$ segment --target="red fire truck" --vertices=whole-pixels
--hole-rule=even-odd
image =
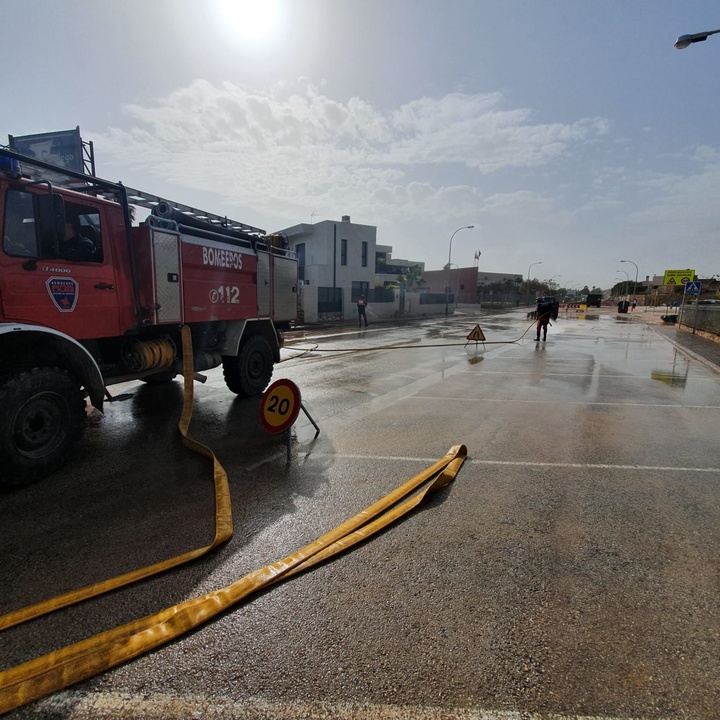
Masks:
[[[182,371],[180,332],[184,324],[191,328],[195,372],[222,366],[227,387],[243,397],[262,393],[270,381],[274,362],[279,361],[282,338],[278,328],[295,320],[297,309],[297,259],[280,236],[267,236],[263,230],[88,175],[65,170],[3,148],[0,152],[0,225],[4,237],[0,251],[0,490],[13,487],[44,477],[67,461],[82,436],[88,404],[101,411],[110,385],[133,380],[166,383]],[[132,221],[137,208],[150,208],[151,214],[142,223]]]

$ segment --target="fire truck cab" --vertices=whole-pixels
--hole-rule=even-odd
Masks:
[[[0,490],[41,478],[66,462],[81,437],[88,403],[101,411],[110,385],[137,379],[150,383],[171,381],[182,369],[180,331],[183,324],[191,328],[195,372],[222,366],[226,384],[232,392],[246,396],[262,393],[271,379],[274,362],[279,361],[282,337],[277,328],[295,321],[297,309],[297,259],[281,236],[267,236],[262,230],[92,176],[75,173],[0,148],[0,361]],[[144,221],[133,223],[135,207],[152,211]]]

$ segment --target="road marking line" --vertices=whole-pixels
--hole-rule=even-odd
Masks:
[[[64,691],[47,699],[35,703],[30,711],[40,719],[59,711],[66,720],[110,720],[121,716],[126,720],[194,720],[201,717],[205,720],[285,720],[289,718],[351,720],[620,720],[609,715],[569,715],[557,713],[536,713],[519,710],[511,711],[458,707],[430,707],[354,702],[308,702],[298,701],[276,702],[257,697],[252,697],[238,701],[222,696],[199,694],[176,696],[168,694],[154,694],[151,698],[144,693],[135,695],[128,692],[90,692]],[[624,716],[624,720],[643,720],[642,716]]]
[[[455,402],[469,400],[472,402],[493,402],[507,404],[513,403],[571,405],[594,406],[608,406],[658,408],[689,409],[716,410],[720,409],[720,406],[714,405],[707,406],[674,404],[647,403],[615,402],[572,401],[562,400],[540,400],[522,399],[502,398],[498,399],[494,398],[478,398],[454,397],[449,396],[439,397],[415,395],[409,395],[403,399],[424,400],[443,400]]]
[[[526,467],[531,466],[546,467],[569,468],[592,469],[631,470],[658,471],[694,472],[705,473],[713,473],[720,474],[720,468],[696,468],[676,466],[652,466],[628,464],[575,463],[559,463],[528,461],[473,460],[466,460],[466,463],[485,465],[497,465],[520,466]]]
[[[651,471],[674,471],[679,472],[720,473],[720,468],[697,468],[677,466],[654,466],[627,464],[581,463],[559,463],[551,462],[490,460],[472,459],[469,455],[465,463],[481,465],[499,465],[529,467],[548,467],[582,469],[638,470]],[[337,459],[358,460],[374,460],[384,462],[416,462],[424,464],[435,461],[431,458],[427,458],[403,456],[387,456],[356,454],[334,454],[333,457]]]
[[[641,376],[633,374],[621,374],[599,373],[596,375],[587,372],[575,373],[566,372],[558,373],[543,372],[542,377],[598,377],[620,379],[635,379],[644,381],[651,380],[659,382],[650,376]],[[537,372],[494,371],[483,368],[482,373],[478,376],[477,372],[470,369],[466,369],[462,372],[471,374],[475,377],[481,377],[483,375],[495,374],[496,375],[539,376]],[[698,376],[690,378],[693,382],[697,382],[702,381],[716,383],[718,378],[707,376]],[[659,371],[665,372],[658,368]]]

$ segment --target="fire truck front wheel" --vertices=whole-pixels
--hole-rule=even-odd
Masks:
[[[84,397],[79,384],[68,372],[54,367],[43,367],[3,376],[0,381],[0,489],[4,490],[24,485],[44,477],[64,464],[81,437],[84,429],[86,417]]]
[[[261,394],[269,384],[273,371],[273,352],[268,342],[262,335],[254,335],[245,340],[237,357],[223,356],[224,378],[227,386],[231,391],[239,395],[248,397]]]

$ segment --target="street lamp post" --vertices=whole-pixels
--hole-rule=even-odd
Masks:
[[[625,287],[626,292],[624,293],[625,295],[627,294],[627,290],[629,283],[629,274],[625,271],[621,269],[618,269],[617,272],[623,272],[626,276],[627,279]]]
[[[530,272],[532,267],[536,265],[542,264],[542,261],[538,261],[531,264],[528,269],[527,290],[527,304],[529,307],[530,301]]]
[[[449,301],[449,276],[451,261],[452,242],[455,235],[458,232],[463,229],[473,229],[475,225],[470,225],[468,226],[464,226],[454,231],[450,238],[449,246],[448,259],[448,263],[446,267],[446,276],[445,295],[446,299],[445,308],[445,315],[448,315],[449,307],[448,309]]]
[[[675,49],[685,49],[691,44],[704,41],[711,35],[720,33],[720,29],[718,30],[708,31],[692,34],[681,35],[674,44]]]
[[[459,270],[460,270],[459,266],[455,263],[449,263],[449,266],[455,267],[458,271],[456,278],[456,289],[455,296],[454,309],[458,308],[457,307],[457,300],[459,292]]]
[[[621,263],[626,262],[630,263],[634,265],[636,270],[635,278],[635,282],[633,288],[633,299],[635,299],[637,282],[638,278],[638,266],[633,261],[627,260],[620,260]]]

